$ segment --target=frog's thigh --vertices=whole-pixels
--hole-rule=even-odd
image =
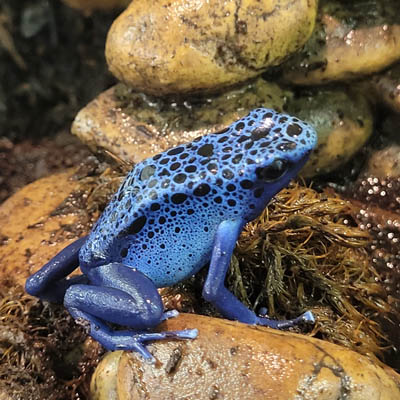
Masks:
[[[64,304],[68,309],[73,308],[106,321],[128,326],[137,329],[145,329],[156,325],[161,321],[163,310],[163,304],[156,288],[152,281],[143,274],[136,270],[119,263],[112,263],[89,269],[86,273],[91,283],[87,285],[73,285],[67,291],[64,300]]]

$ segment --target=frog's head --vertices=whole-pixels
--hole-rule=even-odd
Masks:
[[[232,126],[235,136],[236,148],[243,156],[238,166],[243,178],[250,181],[248,185],[256,189],[260,202],[267,200],[290,182],[292,178],[296,175],[306,162],[311,152],[315,148],[317,141],[317,134],[311,126],[295,117],[279,113],[273,110],[262,108],[258,108]]]

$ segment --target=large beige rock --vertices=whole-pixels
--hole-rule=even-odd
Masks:
[[[360,76],[380,71],[400,59],[400,17],[398,0],[360,0],[356,1],[324,0],[321,4],[318,17],[318,22],[312,36],[302,51],[284,66],[284,76],[287,81],[297,84],[306,85],[311,85],[360,77]]]
[[[392,144],[382,149],[374,151],[371,155],[368,161],[367,168],[365,174],[383,179],[389,178],[400,179],[400,145],[396,144]]]
[[[94,151],[108,152],[129,163],[136,163],[155,154],[182,143],[189,142],[198,136],[217,131],[227,126],[253,109],[262,106],[282,110],[287,94],[275,84],[267,82],[260,78],[253,82],[217,95],[202,99],[194,98],[179,101],[168,99],[158,99],[133,90],[124,85],[118,85],[101,94],[78,113],[72,127],[72,133],[76,135]]]
[[[316,129],[318,136],[318,143],[316,148],[312,153],[309,160],[301,172],[303,176],[309,177],[330,172],[347,162],[365,143],[373,132],[373,117],[372,110],[368,102],[362,94],[355,91],[347,91],[343,88],[333,89],[322,88],[301,93],[288,102],[287,110],[291,113],[311,124]]]
[[[155,99],[137,92],[123,85],[116,86],[101,94],[78,113],[72,127],[72,132],[76,135],[95,152],[107,152],[128,163],[136,163],[174,146],[191,141],[198,136],[217,131],[224,128],[258,106],[262,106],[286,111],[310,123],[318,132],[318,147],[312,154],[301,174],[308,177],[330,172],[349,160],[361,147],[372,133],[373,117],[371,108],[363,95],[355,91],[348,92],[345,88],[329,89],[323,88],[295,94],[281,89],[277,85],[259,79],[254,82],[199,102],[187,100],[184,104],[167,100]]]
[[[109,32],[106,44],[106,57],[111,72],[120,80],[136,89],[149,94],[160,95],[188,92],[214,91],[261,74],[267,67],[279,64],[289,55],[301,47],[310,36],[314,26],[317,4],[317,0],[266,0],[261,2],[256,0],[247,0],[239,2],[232,0],[221,1],[217,0],[143,0],[133,2],[114,22]]]
[[[366,80],[366,85],[367,90],[370,88],[369,93],[384,104],[397,113],[400,113],[400,63],[398,63],[383,73],[374,75],[371,79]]]
[[[76,169],[72,169],[65,172],[41,179],[28,185],[6,200],[0,207],[0,236],[2,240],[0,248],[0,280],[11,279],[17,284],[24,285],[26,278],[40,268],[59,251],[86,232],[85,227],[80,223],[81,219],[78,213],[72,211],[56,212],[58,206],[60,206],[70,193],[79,187],[78,181],[71,179]]]
[[[182,314],[161,325],[159,330],[175,330],[197,327],[200,334],[196,340],[173,341],[159,341],[147,347],[157,359],[155,366],[145,362],[136,353],[124,352],[109,353],[101,362],[92,379],[91,391],[93,400],[176,399],[199,400],[219,399],[284,400],[335,400],[339,399],[364,400],[400,400],[400,376],[389,369],[385,370],[357,353],[330,343],[304,336],[225,320],[187,314]]]

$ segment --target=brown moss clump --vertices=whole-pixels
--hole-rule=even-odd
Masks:
[[[88,398],[90,377],[103,351],[101,346],[87,337],[85,330],[76,324],[64,307],[41,302],[37,299],[25,294],[21,286],[13,286],[11,282],[1,284],[0,291],[0,397],[30,400],[48,399],[52,400],[83,399]]]
[[[259,218],[247,225],[239,240],[234,255],[228,281],[232,291],[249,307],[255,310],[267,306],[270,317],[277,318],[295,317],[306,310],[312,310],[317,320],[311,334],[323,339],[343,345],[373,358],[381,352],[386,342],[380,327],[376,321],[378,314],[390,317],[391,308],[388,304],[385,291],[365,249],[370,240],[369,234],[357,228],[352,217],[355,211],[350,203],[339,198],[333,193],[325,192],[321,194],[310,188],[293,185],[278,194]]]

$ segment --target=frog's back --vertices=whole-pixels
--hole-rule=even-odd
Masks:
[[[216,231],[221,221],[241,217],[245,223],[257,215],[276,191],[268,193],[268,187],[256,180],[255,167],[262,162],[289,155],[294,160],[302,157],[306,147],[312,147],[315,140],[309,132],[311,128],[297,119],[266,109],[257,109],[222,131],[197,138],[192,142],[173,148],[137,164],[129,174],[91,232],[89,239],[81,251],[81,260],[90,265],[113,261],[137,268],[147,275],[159,286],[166,286],[181,280],[194,273],[209,261]]]

